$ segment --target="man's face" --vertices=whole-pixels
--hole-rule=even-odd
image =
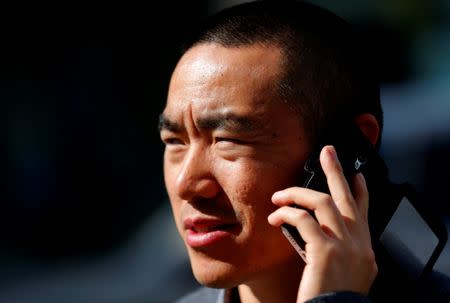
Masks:
[[[161,118],[161,136],[166,145],[164,157],[164,172],[166,185],[178,230],[187,247],[194,275],[201,284],[218,287],[230,287],[259,277],[299,258],[279,229],[268,224],[267,216],[276,209],[270,199],[274,192],[295,184],[308,153],[309,149],[300,119],[276,93],[276,85],[280,72],[280,51],[277,47],[251,46],[225,48],[217,44],[211,43],[194,46],[182,58],[173,73],[169,89],[167,104]]]

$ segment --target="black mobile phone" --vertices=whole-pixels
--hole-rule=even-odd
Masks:
[[[322,148],[326,145],[334,145],[345,176],[348,181],[357,173],[361,172],[366,176],[367,172],[369,157],[372,156],[372,148],[370,144],[356,127],[351,126],[327,131],[320,138],[315,149],[311,153],[304,165],[302,173],[299,176],[299,184],[301,187],[313,189],[320,192],[329,193],[326,177],[321,167],[319,158]],[[281,227],[283,233],[302,258],[306,261],[304,248],[305,243],[294,226],[283,224]],[[309,213],[314,216],[314,212]]]
[[[350,125],[345,127],[335,128],[321,136],[316,148],[305,163],[303,171],[300,175],[300,183],[302,187],[309,188],[329,194],[326,178],[319,161],[320,150],[326,145],[333,145],[343,168],[344,174],[350,185],[354,175],[361,172],[365,177],[369,193],[369,227],[374,246],[380,246],[397,263],[403,265],[413,279],[418,280],[431,270],[447,240],[447,233],[444,223],[425,205],[417,197],[411,187],[406,185],[395,185],[389,181],[387,167],[377,151],[362,133],[356,125]],[[283,224],[282,229],[283,233],[306,263],[305,250],[305,243],[294,226]]]

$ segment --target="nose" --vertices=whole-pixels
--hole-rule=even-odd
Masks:
[[[212,160],[206,151],[202,150],[201,146],[192,146],[186,155],[180,170],[176,179],[176,188],[178,196],[182,199],[188,201],[200,198],[214,198],[220,190],[220,186],[212,173]]]

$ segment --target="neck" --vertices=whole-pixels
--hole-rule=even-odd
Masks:
[[[255,303],[268,302],[275,303],[296,302],[301,276],[304,264],[302,260],[296,255],[295,259],[288,263],[279,266],[263,277],[248,282],[248,283],[239,285],[238,290],[241,303]]]

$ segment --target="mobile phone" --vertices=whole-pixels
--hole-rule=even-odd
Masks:
[[[396,263],[402,265],[413,279],[418,280],[431,270],[447,240],[447,235],[444,223],[427,207],[414,194],[412,187],[406,185],[396,186],[389,181],[387,167],[377,151],[362,133],[356,125],[350,125],[345,127],[335,128],[320,138],[316,148],[305,163],[299,182],[300,186],[322,192],[329,193],[326,177],[321,167],[319,160],[320,152],[325,145],[334,145],[345,176],[350,185],[354,174],[362,173],[365,177],[369,193],[369,227],[374,246],[381,247]],[[281,228],[283,233],[306,263],[305,243],[294,226],[283,224]]]
[[[334,145],[345,176],[348,181],[356,174],[360,172],[367,175],[368,162],[373,155],[373,149],[370,144],[355,126],[346,127],[338,128],[324,132],[317,144],[317,147],[311,153],[304,165],[303,170],[299,177],[299,183],[301,187],[313,189],[320,192],[329,193],[326,177],[321,167],[319,158],[322,148],[326,145]],[[281,227],[283,233],[295,249],[306,263],[305,247],[305,243],[295,227],[284,223]],[[314,216],[313,212],[309,213]]]

